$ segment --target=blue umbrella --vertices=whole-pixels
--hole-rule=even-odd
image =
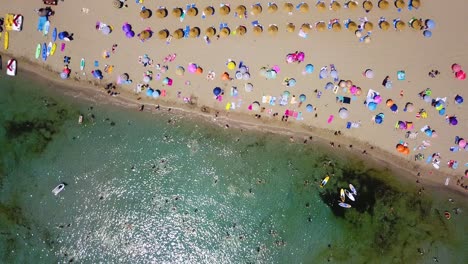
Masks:
[[[424,131],[427,136],[432,137],[432,135],[433,133],[431,129],[427,129]]]
[[[161,95],[160,94],[159,90],[157,90],[153,92],[152,96],[153,98],[157,98]]]
[[[431,103],[432,102],[432,98],[428,95],[424,95],[423,100],[428,103]]]
[[[455,98],[455,102],[458,104],[462,104],[464,100],[463,97],[459,96],[461,95],[456,95]]]
[[[154,91],[153,89],[149,88],[148,90],[147,88],[146,95],[150,97],[153,95]]]
[[[430,19],[427,19],[425,22],[426,25],[428,29],[432,29],[435,28],[436,24],[434,20]]]
[[[313,112],[313,106],[310,104],[309,103],[306,107],[307,112]]]
[[[292,79],[289,79],[287,85],[291,87],[292,87],[296,85],[296,80],[294,78],[290,78]]]
[[[398,110],[398,106],[395,104],[394,104],[390,107],[391,111],[396,112]]]
[[[372,111],[376,110],[377,106],[378,105],[374,102],[370,102],[368,105],[368,109]]]
[[[427,38],[433,37],[432,36],[432,32],[429,30],[424,30],[423,32],[423,36]]]
[[[61,72],[60,75],[61,79],[67,79],[68,78],[68,74],[65,72]]]
[[[445,116],[446,111],[446,110],[447,109],[443,108],[439,110],[439,115],[443,116],[444,114]]]
[[[96,70],[92,71],[93,76],[98,79],[102,79],[103,77],[102,72],[99,70]]]
[[[223,90],[219,87],[217,87],[213,89],[213,94],[216,96],[220,95],[222,91]]]
[[[62,31],[64,32],[60,32],[58,35],[58,38],[61,40],[65,39],[63,38],[67,38],[69,37],[69,33],[65,31]]]
[[[306,95],[305,94],[301,94],[299,97],[300,102],[304,102],[306,99]]]
[[[381,114],[377,115],[375,117],[375,123],[377,124],[381,124],[383,122],[383,118]]]
[[[314,70],[314,66],[311,64],[307,64],[305,67],[305,72],[309,74],[313,72]]]
[[[335,87],[334,86],[332,82],[328,82],[325,86],[325,90],[331,90]]]

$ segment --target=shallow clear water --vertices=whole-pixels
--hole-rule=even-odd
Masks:
[[[422,196],[409,184],[396,181],[389,171],[373,169],[357,158],[347,155],[339,157],[315,143],[291,145],[287,138],[274,135],[223,129],[185,117],[174,117],[164,113],[154,114],[135,112],[110,106],[97,106],[67,98],[50,89],[38,87],[32,80],[6,79],[3,75],[0,81],[0,142],[2,147],[0,165],[0,257],[8,263],[44,263],[73,261],[83,263],[319,263],[327,262],[350,263],[398,263],[431,262],[434,255],[443,263],[462,263],[468,256],[463,246],[467,244],[466,199],[452,195],[456,203],[447,202],[448,195],[441,191],[429,190]],[[339,188],[346,188],[352,182],[359,192],[351,210],[338,207]],[[448,221],[443,217],[443,211],[459,207],[464,211]],[[63,192],[55,197],[50,191],[61,182],[68,184]],[[318,187],[318,183],[327,174],[332,176],[325,188]],[[80,112],[86,117],[83,126],[76,123]],[[425,251],[424,256],[418,253],[418,247]]]

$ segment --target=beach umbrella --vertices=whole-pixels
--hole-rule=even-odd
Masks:
[[[306,107],[306,111],[309,112],[313,112],[313,105],[312,104],[308,104]]]
[[[259,75],[263,77],[266,77],[267,75],[267,71],[269,70],[265,67],[262,67],[259,71]]]
[[[423,32],[423,36],[427,38],[430,38],[432,36],[432,32],[428,30],[424,30]]]
[[[371,112],[372,111],[376,110],[377,106],[377,103],[373,102],[369,102],[371,103],[368,103],[368,108]]]
[[[224,38],[224,37],[228,37],[230,34],[230,29],[227,27],[223,27],[225,28],[222,28],[219,35]]]
[[[333,1],[330,6],[331,10],[333,11],[337,11],[341,9],[341,4],[339,2],[335,1]]]
[[[462,104],[464,100],[462,96],[458,95],[456,95],[455,98],[455,103],[458,104]]]
[[[125,33],[130,31],[132,30],[132,26],[130,24],[126,23],[124,23],[122,27],[122,29]]]
[[[213,7],[211,6],[207,6],[204,10],[204,12],[206,16],[210,16],[214,14],[215,11]]]
[[[198,15],[198,9],[196,7],[192,7],[188,9],[186,14],[189,16],[194,17]]]
[[[287,3],[284,3],[283,8],[284,11],[288,13],[292,13],[294,8],[293,4],[289,2],[285,2]]]
[[[155,90],[152,94],[153,99],[154,98],[158,98],[160,95],[160,91],[159,90]]]
[[[305,53],[301,51],[302,52],[298,52],[296,56],[296,58],[298,62],[303,62],[305,58]]]
[[[146,95],[150,97],[152,97],[152,96],[154,92],[155,91],[151,88],[150,88],[146,90]]]
[[[213,93],[215,96],[219,96],[221,94],[222,90],[220,87],[217,87],[213,89]]]
[[[260,26],[258,25],[253,27],[253,31],[256,35],[260,35],[263,31],[263,28]]]
[[[109,35],[112,31],[111,27],[110,26],[106,26],[102,28],[101,31],[104,35]]]
[[[460,80],[465,80],[466,78],[466,73],[462,70],[459,71],[455,73],[455,77]]]
[[[301,94],[299,97],[299,101],[302,102],[306,101],[306,97],[307,98],[305,94]]]
[[[383,118],[384,120],[383,116],[384,116],[381,112],[380,114],[376,115],[374,119],[374,122],[377,124],[382,124],[383,122]]]
[[[388,9],[390,5],[388,1],[386,0],[380,0],[378,3],[378,7],[383,10],[387,10]]]
[[[242,73],[240,71],[236,71],[235,78],[238,80],[242,79]]]
[[[240,5],[236,7],[236,11],[238,15],[243,15],[245,14],[247,9],[246,8],[244,5]]]
[[[305,67],[305,73],[311,74],[314,70],[314,66],[311,64],[307,64]]]
[[[467,144],[466,140],[464,140],[463,138],[459,140],[458,143],[459,147],[464,148],[468,145]]]
[[[450,125],[455,126],[458,124],[458,121],[456,117],[454,116],[450,116],[448,120]]]
[[[334,88],[334,84],[332,82],[328,82],[324,87],[325,90],[332,90]]]
[[[354,32],[358,29],[358,26],[354,21],[350,21],[347,25],[349,31]]]
[[[195,63],[190,63],[188,66],[188,72],[191,73],[195,73],[198,67]]]
[[[381,104],[382,99],[383,98],[379,95],[375,95],[373,99],[375,103],[379,104],[380,102]]]
[[[184,36],[184,32],[183,30],[179,28],[180,29],[175,30],[172,35],[173,35],[174,38],[179,39],[183,38]]]
[[[292,32],[296,31],[295,30],[295,25],[292,23],[288,23],[286,27],[286,31],[291,33]]]
[[[413,103],[408,102],[405,106],[404,112],[405,111],[406,112],[412,112],[414,111],[414,107]]]
[[[220,14],[224,16],[229,14],[230,13],[230,9],[229,6],[225,5],[224,5],[220,7],[219,12]]]
[[[455,71],[455,73],[461,70],[462,70],[462,68],[459,64],[455,63],[453,64],[452,64],[451,68],[454,73]]]
[[[336,22],[332,24],[332,29],[334,32],[338,32],[341,31],[341,27],[342,28],[340,23],[338,22]]]
[[[417,9],[419,8],[421,4],[420,1],[421,0],[410,0],[410,2],[411,6]]]
[[[215,35],[216,33],[216,29],[213,27],[208,27],[205,31],[205,35],[209,37],[211,37]]]
[[[428,29],[432,29],[435,28],[436,25],[434,20],[430,19],[427,19],[425,22],[425,24]]]
[[[324,23],[326,22],[321,21],[319,22],[317,22],[315,26],[316,30],[318,31],[322,31],[322,32],[326,30],[327,28],[326,24]]]
[[[230,80],[232,79],[230,77],[229,74],[230,73],[224,72],[221,77],[221,79],[225,81]]]
[[[257,15],[262,13],[262,6],[260,4],[256,4],[252,6],[252,11],[250,12],[254,15]]]
[[[171,78],[167,77],[165,77],[162,82],[164,84],[162,85],[167,85],[172,86],[173,82],[173,80]]]
[[[432,137],[433,133],[433,131],[432,130],[428,128],[428,130],[427,128],[424,132],[428,137]]]
[[[168,13],[167,9],[165,8],[160,8],[156,10],[156,17],[160,18],[164,18],[167,17]]]
[[[189,34],[190,37],[195,38],[199,37],[200,33],[200,28],[198,27],[194,27],[190,29]]]
[[[366,69],[365,73],[365,77],[370,79],[374,78],[374,73],[372,69]]]
[[[432,98],[428,95],[424,95],[423,98],[423,100],[427,103],[431,103],[432,102]]]
[[[358,5],[356,1],[348,1],[347,3],[348,9],[353,10],[357,9]]]
[[[422,26],[421,20],[417,19],[412,19],[414,20],[410,21],[410,25],[413,29],[420,30],[421,30]]]
[[[406,147],[401,144],[397,144],[396,146],[396,150],[401,153],[404,151],[405,148]]]
[[[266,74],[266,78],[269,79],[276,79],[277,75],[277,72],[273,70],[267,70]]]
[[[151,17],[151,11],[149,9],[145,9],[141,11],[140,12],[140,17],[144,19],[146,19],[150,17]]]
[[[303,25],[302,23],[301,30],[302,31],[305,33],[309,33],[311,28],[311,25],[308,23],[304,23]]]
[[[60,32],[58,35],[58,37],[60,40],[64,40],[64,39],[69,37],[69,33],[66,31],[62,31],[64,32]]]
[[[403,9],[405,6],[405,1],[403,0],[396,0],[395,2],[395,6],[399,9]]]
[[[167,29],[163,29],[164,30],[160,30],[158,33],[158,38],[163,40],[168,38],[169,36],[169,31]]]
[[[151,36],[151,32],[148,30],[144,30],[138,35],[140,39],[141,40],[143,41],[149,39]]]
[[[124,74],[120,75],[120,79],[124,81],[128,81],[129,79],[129,75],[126,73],[122,73]]]
[[[365,11],[366,12],[370,12],[372,10],[373,6],[372,2],[367,0],[363,2],[363,7]]]
[[[151,77],[147,75],[146,74],[143,78],[143,82],[145,83],[149,83],[151,81]]]
[[[358,87],[354,85],[350,88],[350,91],[352,95],[356,95],[358,90]]]
[[[379,23],[379,27],[383,30],[385,31],[389,29],[390,27],[390,23],[384,20],[380,22]]]
[[[303,2],[303,3],[300,4],[299,11],[303,13],[305,13],[309,11],[309,6],[308,4]]]
[[[276,35],[278,31],[278,27],[275,25],[273,24],[269,26],[268,31],[271,35]]]
[[[244,74],[244,73],[248,72],[248,70],[246,66],[244,65],[243,65],[239,68],[240,72],[240,73]]]
[[[277,4],[273,3],[272,3],[268,6],[267,11],[268,9],[268,13],[275,13],[278,9],[278,8]]]
[[[331,70],[330,73],[330,77],[334,79],[338,79],[339,77],[338,76],[338,72],[335,70]]]
[[[287,82],[287,86],[292,87],[296,85],[296,80],[294,78],[290,78]]]
[[[399,31],[401,31],[405,29],[406,25],[403,21],[399,20],[401,21],[397,21],[394,26],[395,26],[395,29]]]
[[[135,32],[133,31],[130,31],[126,32],[126,37],[129,38],[133,38],[135,36]]]
[[[441,116],[445,115],[446,111],[446,110],[447,109],[443,108],[438,111],[438,112],[440,116]]]
[[[396,112],[398,110],[398,106],[395,104],[393,104],[390,108],[390,109],[392,112]]]
[[[323,79],[328,77],[328,71],[325,69],[321,69],[321,71],[319,73],[319,79]]]
[[[283,96],[289,97],[290,96],[290,92],[288,91],[284,91],[283,94]]]
[[[407,128],[406,122],[400,121],[398,121],[398,125],[399,129],[403,129],[402,130]]]
[[[391,99],[388,99],[386,102],[386,106],[389,107],[391,107],[394,103],[395,102]]]
[[[183,12],[183,10],[181,8],[177,7],[175,8],[173,8],[172,13],[173,16],[177,18],[180,18],[182,16]]]
[[[227,68],[230,70],[232,70],[236,68],[236,63],[233,61],[229,61],[227,64]]]
[[[201,74],[203,73],[203,68],[199,67],[198,66],[195,73],[200,75]]]
[[[368,31],[372,31],[373,29],[373,23],[372,23],[368,21],[364,23],[364,30]]]
[[[252,103],[251,108],[253,111],[259,111],[260,109],[260,103],[257,101],[256,101]]]
[[[97,79],[102,79],[103,77],[101,70],[93,70],[92,73],[93,77],[95,77]]]
[[[349,114],[348,110],[345,108],[340,108],[339,113],[340,118],[344,119],[348,118]]]
[[[250,78],[250,73],[248,72],[246,72],[242,74],[242,79],[245,80],[249,80]]]
[[[246,83],[244,87],[245,91],[247,92],[251,92],[253,91],[253,87],[252,83]]]
[[[113,7],[119,9],[123,7],[123,2],[122,2],[119,0],[113,0]]]
[[[69,76],[70,75],[65,72],[61,72],[60,75],[61,79],[68,79]]]
[[[241,36],[245,35],[247,33],[247,29],[246,27],[241,25],[242,26],[238,26],[236,30],[236,33]]]
[[[405,147],[402,153],[406,155],[409,155],[410,151],[408,147]]]
[[[324,2],[322,1],[318,2],[318,4],[317,2],[316,7],[318,10],[323,12],[326,11],[326,6]]]
[[[288,54],[286,57],[286,62],[289,64],[297,61],[296,58],[295,54]]]
[[[179,65],[176,69],[175,74],[179,76],[183,76],[185,72],[185,71],[184,67],[180,66]]]

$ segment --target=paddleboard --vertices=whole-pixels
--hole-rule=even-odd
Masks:
[[[10,59],[7,64],[7,68],[6,71],[7,75],[11,76],[15,76],[16,74],[16,60],[14,59]]]
[[[47,36],[49,32],[50,28],[50,21],[46,21],[44,25],[43,34],[45,36]]]
[[[52,47],[52,42],[49,42],[48,47],[47,45],[47,50],[46,55],[49,56],[50,56],[51,51]]]
[[[4,49],[7,50],[9,46],[9,33],[10,32],[6,31],[4,33]]]
[[[340,198],[342,202],[345,202],[346,197],[345,194],[344,189],[341,189],[340,192]]]
[[[348,204],[343,202],[340,202],[339,205],[340,206],[344,208],[351,208],[351,205]]]
[[[326,176],[321,182],[320,187],[323,188],[327,183],[330,177],[328,176]]]
[[[349,192],[347,191],[349,190],[345,190],[345,193],[348,198],[352,201],[355,201],[355,199],[353,195]]]
[[[42,48],[41,55],[42,53],[42,58],[45,62],[47,58],[47,47],[46,43],[43,43]]]
[[[52,33],[52,42],[55,42],[57,38],[57,28],[54,28],[53,32]]]
[[[54,55],[55,51],[56,51],[57,45],[56,43],[53,43],[52,48],[50,52],[50,55]]]
[[[357,193],[357,190],[355,188],[352,184],[349,184],[350,189],[354,196],[355,195],[356,197]]]
[[[86,59],[82,58],[80,64],[80,70],[83,71],[85,67],[85,60]]]
[[[41,53],[41,44],[38,44],[36,48],[35,57],[37,59],[38,59]]]

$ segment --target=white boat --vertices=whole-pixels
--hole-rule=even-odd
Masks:
[[[352,184],[349,184],[350,189],[354,196],[355,195],[356,197],[357,193],[357,190],[355,188]]]
[[[84,119],[83,115],[79,115],[78,123],[81,124],[83,123],[83,117]]]
[[[341,189],[340,192],[340,198],[342,202],[345,202],[345,197],[346,199],[344,189]]]
[[[348,198],[352,201],[355,201],[355,199],[352,193],[351,193],[347,190],[345,190],[345,193]]]
[[[351,208],[351,205],[348,204],[343,202],[340,202],[339,205],[340,206],[344,208]]]
[[[11,76],[15,76],[17,71],[17,63],[15,59],[10,59],[7,64],[7,68],[6,71],[7,75]]]
[[[63,183],[61,183],[52,190],[52,193],[56,196],[62,191],[64,190],[65,186],[65,184]]]

